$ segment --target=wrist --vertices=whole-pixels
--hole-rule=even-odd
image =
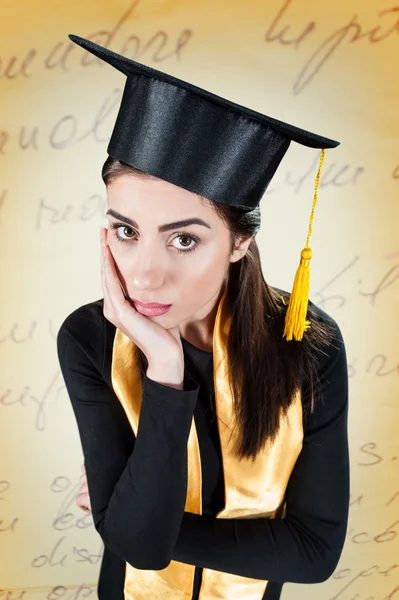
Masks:
[[[183,390],[184,386],[184,363],[180,364],[170,364],[165,365],[149,363],[146,375],[148,378],[156,382],[176,389]]]

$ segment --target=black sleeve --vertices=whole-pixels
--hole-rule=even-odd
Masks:
[[[94,525],[106,546],[123,560],[140,569],[163,569],[170,563],[172,550],[181,524],[187,493],[187,443],[199,389],[198,385],[189,380],[183,391],[158,383],[145,376],[139,423],[136,439],[121,405],[116,395],[93,364],[88,354],[66,328],[61,327],[57,335],[58,359],[77,423],[83,452]]]
[[[348,374],[345,348],[341,333],[338,328],[337,338],[330,349],[329,356],[319,374],[322,387],[322,402],[318,399],[314,412],[308,414],[308,421],[304,431],[303,447],[294,466],[286,490],[286,515],[279,519],[257,518],[218,519],[212,516],[184,513],[180,532],[171,559],[198,566],[263,580],[300,583],[320,583],[331,576],[339,560],[346,536],[349,505],[349,457],[347,423],[348,413]]]

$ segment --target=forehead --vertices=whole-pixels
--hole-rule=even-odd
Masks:
[[[216,217],[211,204],[207,199],[200,197],[196,194],[176,185],[159,178],[149,178],[125,174],[118,177],[107,185],[108,206],[123,211],[127,214],[132,211],[149,212],[158,219],[159,214],[172,215],[181,218],[189,213],[193,216],[200,214],[205,215],[209,218]]]

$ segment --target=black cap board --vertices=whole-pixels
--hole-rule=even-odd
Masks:
[[[313,148],[335,148],[340,142],[312,133],[237,104],[197,86],[118,54],[87,39],[71,34],[70,40],[109,64],[127,76],[121,104],[107,150],[109,155],[148,173],[222,204],[234,206],[246,211],[254,209],[259,203],[279,164],[292,141]]]

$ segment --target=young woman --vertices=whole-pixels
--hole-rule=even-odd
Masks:
[[[255,186],[254,179],[238,203],[220,201],[228,197],[222,184],[232,181],[242,191],[249,177],[240,184],[235,173],[218,168],[228,158],[214,149],[223,112],[215,116],[213,105],[201,104],[213,133],[207,153],[198,152],[198,137],[191,137],[201,169],[192,169],[190,177],[170,163],[173,155],[178,166],[190,149],[179,123],[173,120],[173,131],[178,132],[170,156],[161,145],[172,119],[165,109],[175,79],[160,87],[158,71],[148,76],[141,73],[125,96],[109,148],[113,151],[101,171],[107,192],[107,228],[101,228],[101,271],[103,298],[75,309],[64,321],[56,337],[59,360],[76,419],[84,456],[81,494],[85,493],[86,482],[94,524],[105,545],[98,586],[99,600],[181,599],[186,600],[236,599],[279,600],[284,582],[319,583],[331,576],[339,560],[346,535],[349,503],[348,380],[344,340],[335,320],[309,300],[305,333],[298,341],[282,338],[291,295],[266,283],[255,238],[260,226],[259,202],[248,201]],[[126,110],[142,85],[148,85],[146,110],[139,113],[129,134],[120,125],[132,123]],[[76,36],[70,38],[114,65],[139,65]],[[234,156],[245,133],[240,119],[225,125],[237,135]],[[177,108],[175,95],[170,107],[175,116],[184,113],[184,103]],[[148,135],[154,121],[163,138]],[[132,158],[133,143],[139,144],[141,153]],[[205,114],[189,110],[193,121]],[[153,152],[143,151],[143,135]],[[251,141],[254,151],[260,145],[259,136]],[[254,163],[251,175],[265,167]],[[242,150],[248,160],[249,138]],[[137,123],[148,116],[143,131]],[[256,191],[259,201],[265,187]]]

